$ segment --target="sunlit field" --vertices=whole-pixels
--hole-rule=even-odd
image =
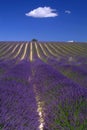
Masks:
[[[62,42],[32,42],[23,41],[21,42],[0,42],[0,130],[87,130],[87,43],[72,43],[66,42],[68,43]]]

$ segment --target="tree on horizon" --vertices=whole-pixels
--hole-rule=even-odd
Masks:
[[[34,38],[33,37],[32,42],[37,42],[38,40]]]

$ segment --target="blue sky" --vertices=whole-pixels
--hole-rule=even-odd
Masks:
[[[40,41],[74,41],[87,42],[87,0],[30,0],[0,0],[0,41],[29,41],[33,39],[34,38],[38,39]]]

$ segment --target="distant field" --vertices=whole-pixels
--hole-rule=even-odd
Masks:
[[[27,42],[0,42],[0,130],[87,130],[87,43],[72,43],[66,42],[68,43],[58,42]]]
[[[43,42],[45,43],[41,42],[0,42],[0,58],[3,59],[13,59],[18,58],[20,60],[26,59],[32,61],[36,58],[38,58],[42,60],[43,61],[45,60],[43,59],[53,58],[57,58],[55,59],[60,60],[64,59],[67,61],[65,62],[73,61],[71,62],[76,62],[80,60],[82,57],[82,60],[85,60],[85,58],[87,55],[87,44],[85,43],[65,43],[59,42],[61,43],[57,42]]]

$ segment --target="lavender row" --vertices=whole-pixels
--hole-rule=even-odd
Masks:
[[[39,123],[38,119],[39,117],[37,111],[37,106],[35,96],[31,82],[28,81],[28,79],[31,75],[30,63],[26,61],[22,61],[9,70],[10,71],[0,79],[0,113],[0,129],[5,130],[24,130],[39,130]],[[27,84],[26,85],[24,81],[23,83],[23,77],[26,82],[27,80]],[[19,79],[21,80],[18,80]]]
[[[8,80],[10,77],[12,78],[13,77],[13,78],[16,78],[16,79],[19,78],[19,79],[25,79],[25,80],[28,80],[29,75],[31,75],[30,62],[29,61],[24,60],[18,63],[15,63],[15,65],[12,66],[12,63],[9,65],[9,69],[7,68],[8,70],[7,73],[5,73],[5,75],[3,76],[3,78],[7,78]],[[2,67],[3,68],[3,66]],[[7,66],[6,67],[7,67]]]
[[[34,64],[35,64],[33,70],[33,83],[36,87],[37,85],[36,93],[38,94],[40,102],[44,102],[44,106],[43,106],[45,125],[44,127],[49,130],[50,129],[52,130],[57,129],[61,129],[61,130],[65,128],[66,129],[73,128],[73,123],[72,119],[75,120],[75,118],[73,115],[72,118],[71,117],[70,122],[67,123],[67,120],[64,128],[64,123],[58,122],[60,120],[58,114],[59,116],[60,111],[60,107],[62,104],[62,108],[67,107],[69,108],[69,104],[71,107],[71,112],[68,116],[69,119],[72,114],[74,115],[75,112],[77,108],[75,108],[78,106],[79,106],[79,103],[76,102],[80,101],[78,100],[81,99],[81,101],[84,96],[85,101],[84,101],[86,105],[87,103],[87,89],[84,88],[78,84],[67,78],[60,73],[54,69],[49,65],[48,65],[37,60]],[[87,112],[86,111],[84,116],[84,113],[80,113],[83,115],[83,122],[85,121],[87,116]],[[75,121],[74,122],[74,129],[78,128],[77,127],[77,125]],[[78,115],[78,118],[80,124],[82,118]],[[60,116],[62,117],[63,111]],[[77,106],[75,107],[74,109],[73,106],[74,106]],[[40,66],[39,63],[39,61],[40,62]],[[82,106],[81,106],[81,107],[85,108]],[[69,112],[69,109],[68,110]]]
[[[58,71],[59,71],[64,75],[78,83],[85,87],[87,87],[87,72],[86,67],[87,65],[85,64],[65,64],[63,61],[62,63],[60,62],[56,59],[52,60],[53,59],[49,59],[48,61],[47,59],[47,63],[57,70]]]
[[[87,71],[84,67],[84,65],[82,66],[74,66],[70,65],[67,65],[60,67],[61,74],[62,73],[65,75],[69,78],[70,78],[78,83],[84,87],[87,87]]]

